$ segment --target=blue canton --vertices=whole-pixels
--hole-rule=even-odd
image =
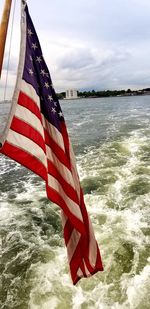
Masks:
[[[50,74],[44,59],[42,53],[41,47],[34,27],[26,6],[27,26],[26,43],[25,62],[23,74],[23,79],[28,83],[32,85],[40,99],[41,112],[48,121],[52,124],[61,132],[60,124],[64,119],[62,111],[59,102],[52,84],[52,82]]]

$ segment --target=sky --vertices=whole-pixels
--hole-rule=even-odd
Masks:
[[[50,71],[54,86],[57,92],[65,91],[70,88],[74,88],[81,91],[86,90],[129,89],[140,89],[150,87],[150,0],[77,0],[73,1],[69,0],[42,0],[28,0],[29,11],[39,38],[45,59]],[[15,83],[18,61],[20,38],[20,1],[16,1],[15,19],[13,31],[7,87],[6,98],[7,100],[12,94]],[[3,99],[6,77],[7,60],[9,45],[7,41],[1,82],[0,85],[0,99]],[[0,13],[1,15],[4,0],[0,0]]]

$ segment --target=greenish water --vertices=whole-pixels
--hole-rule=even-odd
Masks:
[[[60,211],[58,207],[48,201],[46,197],[44,184],[38,177],[19,165],[3,156],[0,156],[0,244],[1,248],[0,255],[0,309],[7,309],[103,309],[149,309],[150,299],[149,289],[150,285],[150,212],[149,208],[150,200],[150,96],[96,99],[69,101],[62,101],[61,103],[76,156],[78,169],[85,196],[86,205],[91,217],[98,242],[101,250],[105,271],[97,274],[90,278],[81,280],[77,286],[73,286],[70,278],[60,219]],[[8,104],[0,104],[0,126],[2,131],[9,107]]]

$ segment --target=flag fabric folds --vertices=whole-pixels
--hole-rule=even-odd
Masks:
[[[18,162],[40,176],[45,181],[47,195],[50,200],[60,206],[61,209],[65,243],[66,244],[71,275],[74,284],[76,284],[80,278],[89,276],[103,269],[100,253],[94,234],[91,222],[85,207],[82,190],[80,186],[75,160],[70,141],[68,136],[63,114],[53,86],[49,72],[43,57],[39,41],[33,24],[30,17],[27,6],[23,1],[21,29],[21,47],[17,81],[12,102],[12,106],[9,119],[4,135],[0,152]]]

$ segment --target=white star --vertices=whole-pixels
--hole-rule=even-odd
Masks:
[[[56,109],[54,108],[52,108],[51,111],[55,114],[56,113]]]
[[[30,69],[28,70],[30,75],[32,76],[34,73],[32,69]]]
[[[29,30],[28,28],[28,34],[30,37],[33,33],[30,28]]]
[[[63,117],[63,113],[61,111],[58,113],[59,117]]]
[[[37,43],[32,43],[32,48],[35,50],[38,48],[36,44]]]
[[[48,100],[53,101],[53,100],[52,96],[48,95]]]
[[[36,60],[36,61],[40,63],[41,62],[42,62],[41,56],[38,57],[37,55]]]
[[[44,76],[45,76],[46,73],[45,70],[41,70],[40,74]]]
[[[46,88],[47,90],[49,87],[49,85],[46,81],[44,85]]]
[[[33,59],[31,55],[29,57],[31,62],[32,60],[33,62]]]
[[[54,106],[56,107],[57,106],[57,102],[54,102]]]

